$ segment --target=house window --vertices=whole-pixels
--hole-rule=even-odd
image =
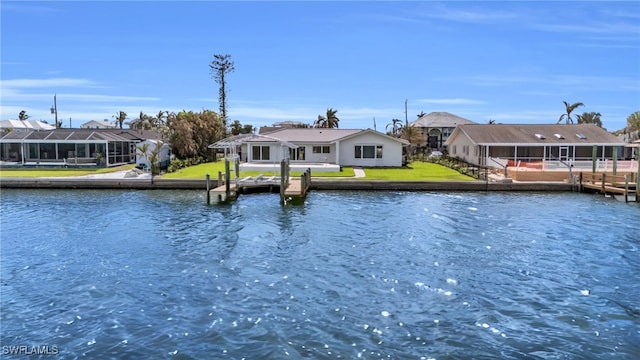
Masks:
[[[372,145],[355,145],[355,158],[362,159],[360,158],[366,159],[383,158],[383,148],[381,144],[376,146]]]
[[[270,160],[270,147],[268,146],[252,146],[252,160]]]
[[[299,147],[294,149],[295,148],[290,148],[289,152],[291,161],[292,160],[305,160],[305,149],[304,145]]]
[[[451,145],[451,154],[455,155],[457,153],[457,149],[456,145]]]
[[[329,154],[330,152],[330,146],[313,146],[312,152],[315,154]]]

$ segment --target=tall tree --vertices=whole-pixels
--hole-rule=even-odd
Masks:
[[[239,120],[234,120],[230,126],[230,131],[232,135],[238,135],[242,133],[242,125]]]
[[[226,100],[227,96],[226,81],[226,75],[235,70],[233,61],[231,61],[231,57],[228,53],[224,55],[216,54],[213,61],[209,64],[211,76],[219,85],[219,102],[220,114],[222,117],[223,124],[226,130],[227,122],[227,107]]]
[[[127,113],[123,111],[120,111],[113,116],[114,117],[116,122],[121,130],[123,128],[123,124],[128,115],[127,114]]]
[[[129,123],[129,128],[139,130],[149,130],[153,128],[152,119],[150,116],[145,114],[141,111],[138,118],[134,120]]]
[[[598,112],[584,112],[583,114],[579,115],[576,116],[578,125],[579,124],[593,124],[597,126],[602,128],[601,114]]]
[[[212,153],[207,146],[221,139],[225,136],[225,129],[222,125],[222,119],[220,115],[213,111],[209,110],[205,110],[199,114],[192,111],[183,111],[177,114],[171,112],[167,118],[167,127],[169,131],[167,138],[171,144],[173,153],[180,159],[199,157],[207,159],[212,158]]]
[[[402,121],[398,119],[394,118],[391,123],[387,124],[386,129],[388,133],[394,136],[398,135],[399,132],[402,127]],[[391,132],[388,130],[391,125]]]
[[[165,125],[168,112],[166,111],[161,111],[163,110],[159,111],[157,115],[152,118],[153,124],[154,122],[154,127],[159,128],[160,128]]]
[[[416,127],[412,126],[405,126],[400,129],[400,138],[404,139],[408,141],[413,145],[417,144],[418,143],[422,140],[422,135],[420,129]]]
[[[327,108],[326,116],[324,115],[318,115],[317,119],[314,123],[315,128],[339,128],[339,119],[337,116],[337,110],[331,108]]]
[[[21,110],[18,117],[18,120],[23,121],[25,121],[31,117],[32,116],[27,115],[26,111],[25,110]]]
[[[627,125],[625,129],[627,133],[630,133],[636,131],[640,131],[640,111],[636,111],[628,116],[627,121]]]
[[[566,124],[573,124],[573,120],[571,117],[571,113],[577,108],[581,106],[584,106],[584,104],[580,102],[575,102],[577,103],[570,104],[566,101],[562,101],[564,102],[566,108],[566,112],[560,116],[559,120],[557,122],[558,125],[563,119],[566,121]]]

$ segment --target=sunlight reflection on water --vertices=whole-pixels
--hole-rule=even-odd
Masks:
[[[64,357],[88,357],[231,358],[469,358],[631,358],[640,351],[638,280],[640,276],[638,224],[639,206],[582,194],[521,194],[366,192],[311,192],[304,205],[281,207],[277,194],[246,195],[230,206],[206,206],[203,192],[186,191],[80,191],[2,190],[1,213],[2,345],[57,345]]]

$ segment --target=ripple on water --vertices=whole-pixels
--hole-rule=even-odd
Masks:
[[[638,352],[637,316],[639,291],[633,280],[640,272],[637,230],[638,206],[577,194],[518,194],[390,192],[311,192],[303,205],[281,207],[277,194],[246,195],[229,206],[206,206],[201,191],[3,191],[0,209],[2,270],[1,315],[4,334],[22,334],[2,339],[9,345],[18,344],[26,337],[57,345],[67,357],[128,357],[219,358],[444,358],[452,354],[464,358],[584,358],[630,358]]]

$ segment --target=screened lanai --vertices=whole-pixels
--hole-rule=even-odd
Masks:
[[[56,130],[22,132],[14,131],[3,133],[0,139],[0,162],[5,166],[15,165],[24,166],[34,165],[69,166],[113,166],[135,162],[136,145],[141,139],[132,136],[127,132],[108,131],[93,129],[54,129]]]

